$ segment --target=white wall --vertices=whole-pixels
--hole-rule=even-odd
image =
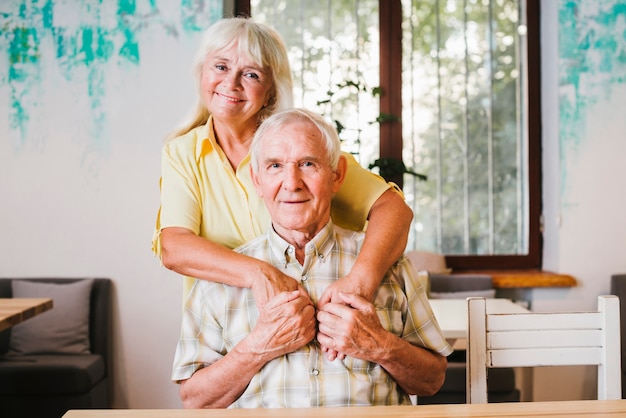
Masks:
[[[542,0],[542,100],[543,122],[543,203],[546,227],[544,237],[544,268],[573,275],[580,285],[572,289],[537,289],[533,291],[533,307],[535,311],[596,309],[598,296],[609,292],[611,274],[626,272],[626,176],[623,169],[626,155],[626,65],[614,65],[610,71],[604,71],[600,63],[603,59],[612,60],[612,54],[595,43],[605,33],[602,29],[603,20],[593,16],[609,16],[620,1],[597,2],[593,0],[577,0],[579,18],[577,22],[578,38],[573,40],[585,61],[571,61],[563,45],[559,45],[560,33],[569,42],[568,34],[559,25],[559,14],[565,14],[565,1]],[[535,371],[534,400],[594,398],[596,393],[595,373],[592,367],[539,369]],[[609,25],[604,29],[616,34],[626,26],[626,16],[622,13],[614,22],[607,18]],[[573,83],[563,75],[568,72],[580,75],[579,84]],[[615,36],[619,50],[626,51],[626,43],[623,37]],[[568,107],[573,103],[577,104],[578,118],[573,118]]]

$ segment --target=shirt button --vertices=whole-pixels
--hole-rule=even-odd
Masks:
[[[319,258],[323,260],[324,259],[324,255],[323,254],[319,254]]]
[[[289,247],[287,251],[289,254],[293,253],[293,248],[291,247]]]
[[[308,277],[309,276],[306,275],[302,276],[302,281],[307,281]]]
[[[319,371],[318,369],[313,369],[312,372],[313,375],[318,376],[320,372]]]

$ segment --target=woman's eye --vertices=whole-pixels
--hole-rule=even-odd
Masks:
[[[224,71],[226,70],[226,66],[225,65],[217,64],[216,66],[215,64],[215,69],[217,69],[219,71]]]
[[[246,72],[245,77],[257,80],[260,78],[258,74],[254,73],[247,73]]]

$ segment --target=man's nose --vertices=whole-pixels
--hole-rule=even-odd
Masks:
[[[289,190],[293,190],[300,189],[302,184],[302,177],[299,165],[295,163],[287,163],[285,166],[283,181],[283,187]]]

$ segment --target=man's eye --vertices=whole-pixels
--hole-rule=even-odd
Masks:
[[[280,164],[278,163],[274,163],[270,165],[270,168],[279,168],[280,166]]]
[[[315,167],[315,164],[313,162],[309,161],[306,161],[302,163],[301,162],[301,166],[306,167]]]

